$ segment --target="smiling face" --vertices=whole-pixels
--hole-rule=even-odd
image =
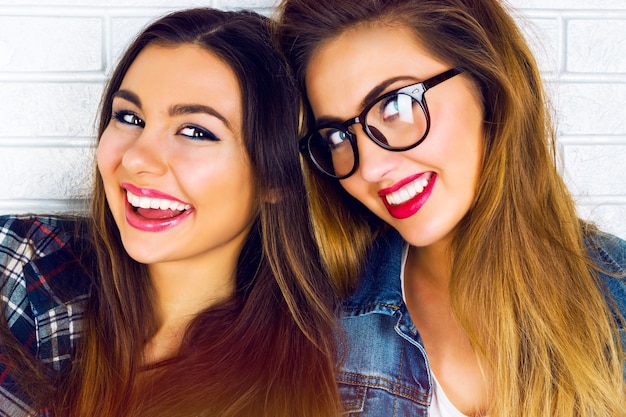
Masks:
[[[139,262],[154,266],[160,264],[194,265],[203,268],[219,263],[233,268],[256,212],[253,175],[242,137],[242,96],[237,77],[230,67],[212,53],[193,45],[170,47],[150,45],[141,52],[130,67],[113,99],[111,121],[101,136],[97,151],[97,162],[103,181],[107,201],[119,230],[124,247],[130,256]]]
[[[345,190],[361,202],[374,213],[399,231],[410,244],[421,247],[447,241],[456,226],[469,209],[473,201],[481,164],[483,145],[483,113],[478,93],[472,82],[461,73],[435,86],[424,94],[432,121],[428,135],[420,145],[408,151],[394,152],[383,149],[368,138],[358,124],[351,126],[357,137],[359,164],[354,174],[340,181]],[[422,81],[448,70],[451,66],[436,59],[423,48],[411,30],[401,27],[369,25],[348,30],[322,44],[311,57],[306,76],[307,94],[316,120],[342,122],[359,114],[368,103],[363,101],[375,91],[380,95],[395,89]]]

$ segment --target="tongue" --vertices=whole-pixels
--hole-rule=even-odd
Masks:
[[[136,211],[138,215],[144,218],[151,220],[159,220],[171,218],[175,217],[183,213],[181,211],[168,209],[166,210],[154,209],[138,208]]]

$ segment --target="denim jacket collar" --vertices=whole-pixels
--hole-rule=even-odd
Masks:
[[[354,293],[347,299],[343,301],[345,313],[349,315],[358,315],[372,312],[384,314],[393,315],[403,303],[401,277],[403,248],[406,243],[400,235],[394,229],[376,239],[373,244],[358,287]]]

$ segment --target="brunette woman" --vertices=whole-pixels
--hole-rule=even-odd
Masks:
[[[254,13],[195,9],[166,15],[142,31],[123,56],[104,92],[99,126],[96,175],[90,217],[83,219],[44,217],[2,217],[0,223],[0,268],[3,321],[0,388],[0,414],[15,416],[47,415],[80,417],[161,416],[308,416],[325,417],[339,414],[334,369],[333,291],[317,260],[316,245],[310,236],[296,143],[298,94],[280,57],[271,45],[267,19]]]

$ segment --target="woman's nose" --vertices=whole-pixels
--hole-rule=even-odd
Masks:
[[[167,168],[166,158],[167,148],[165,133],[154,131],[144,128],[139,136],[129,145],[125,151],[121,162],[125,169],[134,174],[146,174],[159,175],[164,173]]]
[[[365,133],[363,129],[359,126],[354,128],[359,158],[359,165],[354,175],[359,175],[366,181],[374,183],[379,181],[384,178],[386,174],[393,170],[396,167],[400,157],[399,153],[387,150],[381,147],[376,143]]]

